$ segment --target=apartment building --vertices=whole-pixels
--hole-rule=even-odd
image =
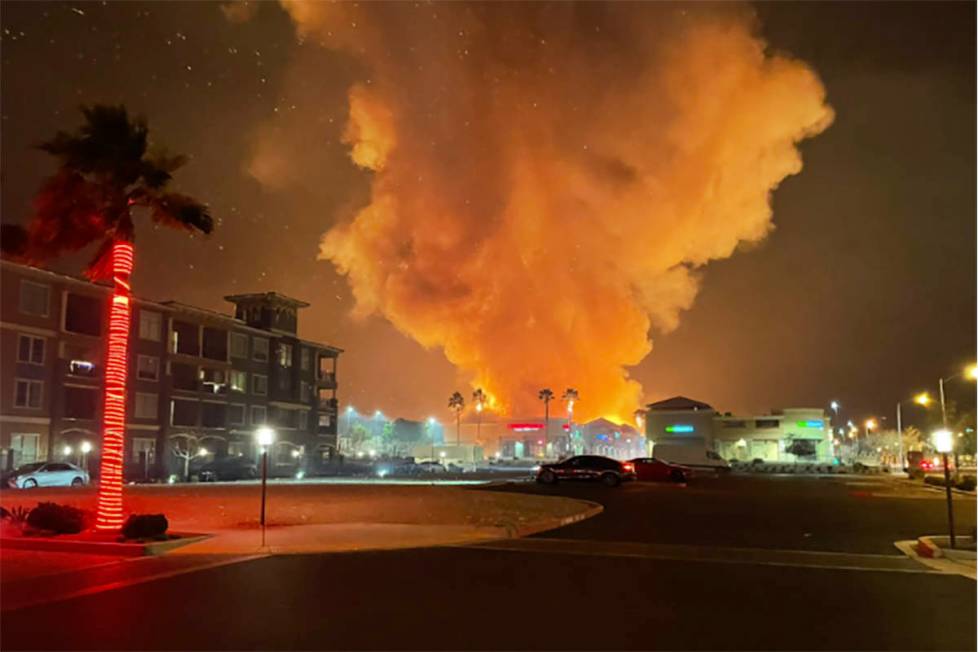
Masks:
[[[298,311],[309,304],[272,292],[224,297],[235,306],[233,316],[171,301],[157,302],[135,298],[131,337],[126,436],[126,475],[131,478],[181,476],[184,466],[183,452],[191,454],[197,463],[224,456],[255,457],[254,431],[263,424],[273,427],[278,435],[270,457],[274,469],[281,473],[313,470],[335,453],[337,441],[337,362],[342,349],[298,337]],[[0,467],[6,469],[39,460],[68,460],[98,472],[102,376],[109,287],[73,277],[0,260],[0,395]]]

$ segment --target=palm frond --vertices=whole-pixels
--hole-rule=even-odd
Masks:
[[[165,226],[193,231],[199,231],[208,235],[213,230],[213,220],[209,213],[207,206],[188,196],[176,193],[166,193],[154,198],[150,201],[151,216],[154,221]]]
[[[123,187],[136,182],[143,172],[143,157],[146,151],[148,130],[144,120],[140,118],[131,119],[124,106],[95,105],[90,107],[80,107],[86,121],[75,134],[60,132],[51,140],[41,144],[39,148],[59,158],[63,166],[85,174],[95,174],[113,179],[115,183]]]
[[[76,251],[103,237],[114,229],[115,225],[109,216],[111,212],[106,210],[104,196],[97,184],[88,181],[80,174],[63,168],[58,173],[46,180],[34,199],[34,213],[27,227],[27,237],[26,256],[33,262],[42,262],[69,251]]]

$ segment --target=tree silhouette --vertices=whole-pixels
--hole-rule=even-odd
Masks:
[[[552,390],[548,388],[544,388],[538,391],[538,398],[544,403],[545,409],[545,421],[544,454],[546,456],[546,450],[549,445],[549,402],[554,398],[554,394]]]
[[[460,392],[456,391],[449,397],[448,407],[456,412],[456,445],[460,444],[460,416],[463,410],[464,410],[465,402],[464,398]]]
[[[166,190],[174,172],[186,162],[186,157],[168,154],[163,150],[148,151],[148,127],[142,118],[131,119],[123,105],[82,107],[84,122],[76,133],[60,132],[39,147],[59,160],[58,171],[43,183],[33,202],[34,212],[26,227],[10,226],[3,229],[3,247],[6,254],[32,264],[40,264],[97,242],[96,254],[84,272],[93,280],[112,279],[114,290],[110,307],[104,379],[102,455],[96,521],[97,530],[120,530],[122,523],[122,479],[131,305],[130,277],[133,269],[134,209],[143,208],[154,222],[193,233],[210,233],[214,224],[206,206],[191,197]]]

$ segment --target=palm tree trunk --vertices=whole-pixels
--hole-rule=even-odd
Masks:
[[[549,445],[549,401],[545,401],[545,429],[544,448],[543,455],[545,459],[547,455],[547,449]]]
[[[112,247],[112,266],[113,288],[109,317],[104,378],[103,407],[103,432],[96,523],[96,529],[103,531],[119,531],[123,523],[122,490],[128,351],[132,310],[130,278],[133,268],[133,244],[124,240],[115,240]]]
[[[456,438],[456,445],[459,446],[460,444],[460,413],[461,412],[457,411]]]

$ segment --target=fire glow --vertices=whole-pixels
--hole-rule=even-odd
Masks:
[[[582,401],[574,409],[581,422],[606,414],[633,414],[643,391],[627,370],[651,352],[650,332],[673,330],[698,291],[698,270],[711,261],[730,257],[742,244],[762,241],[772,228],[770,194],[784,178],[802,170],[797,143],[824,130],[834,117],[818,77],[805,63],[768,51],[748,7],[698,3],[446,3],[437,6],[412,3],[284,3],[302,39],[359,59],[366,73],[348,92],[348,120],[342,135],[353,162],[371,175],[370,201],[327,228],[319,253],[349,279],[359,316],[378,314],[426,348],[439,348],[474,384],[498,399],[499,414],[534,414],[540,411],[535,392],[542,386],[579,388]],[[311,112],[260,136],[249,170],[260,182],[277,189],[316,186],[321,167],[305,144],[319,119]],[[297,94],[306,94],[322,71],[311,57],[296,61],[289,77]]]
[[[114,289],[110,306],[108,339],[106,359],[101,460],[96,521],[96,530],[115,531],[120,529],[123,523],[122,492],[128,349],[128,339],[131,321],[130,278],[133,268],[133,244],[125,241],[115,241],[112,248],[112,273]]]

